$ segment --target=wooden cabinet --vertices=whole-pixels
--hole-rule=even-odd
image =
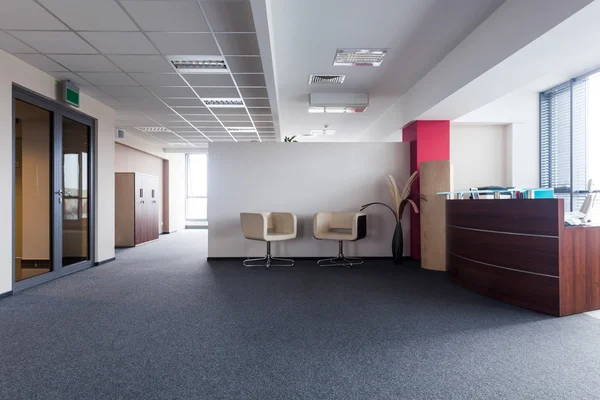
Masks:
[[[130,247],[135,246],[158,239],[159,233],[159,209],[158,186],[158,177],[137,173],[116,173],[115,178],[115,247]]]

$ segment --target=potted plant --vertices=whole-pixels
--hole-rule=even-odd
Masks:
[[[419,212],[418,208],[414,201],[408,198],[410,194],[412,185],[419,173],[416,170],[410,177],[406,183],[401,193],[399,191],[395,180],[392,175],[388,175],[388,184],[392,197],[394,208],[392,208],[385,203],[377,202],[370,203],[362,206],[361,212],[372,205],[381,205],[387,207],[394,215],[396,221],[396,225],[392,241],[392,249],[393,259],[395,264],[402,264],[403,252],[403,242],[402,217],[404,210],[407,204],[411,204],[415,213]]]

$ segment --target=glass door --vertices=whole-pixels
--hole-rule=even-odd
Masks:
[[[90,154],[90,127],[86,125],[62,116],[62,191],[62,211],[62,266],[64,267],[90,260],[89,245],[89,205],[88,201],[89,187],[88,169]]]
[[[14,278],[13,290],[20,290],[92,266],[94,262],[94,157],[94,120],[76,111],[17,86],[13,86],[14,134]]]

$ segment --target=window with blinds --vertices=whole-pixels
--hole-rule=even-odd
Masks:
[[[600,119],[594,115],[600,111],[600,74],[588,74],[565,83],[540,94],[540,181],[541,187],[553,188],[557,197],[564,198],[566,211],[579,211],[588,193],[587,184],[589,179],[594,179],[596,188],[600,182],[600,162],[595,161],[592,157],[591,147],[600,143]],[[600,216],[600,204],[594,204],[593,219],[597,221]]]

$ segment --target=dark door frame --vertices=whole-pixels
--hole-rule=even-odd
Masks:
[[[96,119],[13,83],[12,92],[12,107],[13,111],[12,120],[13,127],[12,138],[12,157],[13,161],[12,172],[12,183],[13,187],[12,202],[13,217],[12,222],[12,253],[13,273],[12,277],[13,293],[45,282],[89,268],[95,264],[96,256],[95,240],[96,228]],[[17,99],[49,111],[52,119],[51,128],[51,163],[52,167],[51,184],[51,214],[50,229],[52,270],[47,273],[19,281],[15,281],[15,221],[16,203],[15,192],[16,174],[14,161],[16,153],[15,108]],[[73,120],[89,127],[90,137],[88,172],[89,189],[88,194],[88,227],[89,231],[88,242],[89,259],[63,268],[62,251],[63,240],[62,221],[62,205],[59,201],[60,196],[58,192],[62,187],[62,121],[63,117]]]

